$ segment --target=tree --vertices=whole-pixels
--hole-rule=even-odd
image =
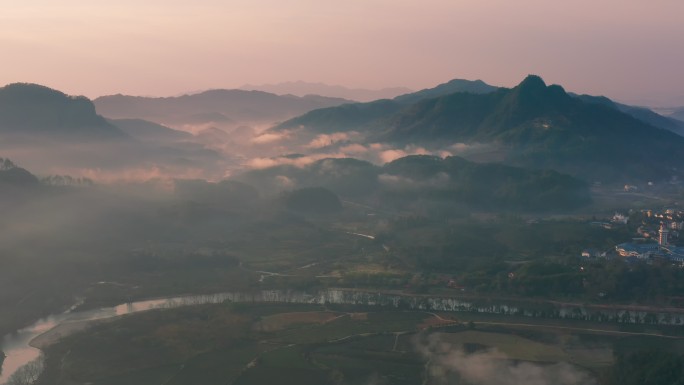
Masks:
[[[39,377],[43,370],[44,366],[44,360],[42,356],[21,367],[13,374],[9,378],[6,385],[32,385],[37,383]]]

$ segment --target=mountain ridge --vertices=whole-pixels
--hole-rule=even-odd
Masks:
[[[280,95],[285,95],[289,94],[298,96],[315,95],[348,99],[351,101],[366,102],[381,99],[392,98],[404,94],[412,92],[413,91],[405,87],[389,87],[378,89],[351,88],[338,85],[330,85],[323,83],[317,82],[294,81],[296,82],[284,82],[273,84],[254,85],[250,84],[243,85],[238,89],[249,90],[256,90],[268,92]]]
[[[344,130],[350,125],[355,125],[361,127],[367,126],[376,120],[385,118],[407,106],[432,97],[459,92],[484,94],[496,91],[498,87],[491,86],[480,80],[472,81],[460,79],[455,79],[448,82],[440,84],[434,87],[407,94],[400,95],[392,99],[384,99],[361,103],[352,103],[315,110],[281,123],[274,128],[277,130],[290,129],[308,125],[312,121],[320,127],[326,127],[321,131],[327,133]],[[357,114],[350,118],[350,114]]]
[[[26,135],[47,135],[57,139],[81,140],[124,139],[129,138],[125,133],[109,123],[101,116],[96,113],[95,107],[91,101],[83,96],[70,96],[64,93],[45,86],[29,83],[13,83],[0,88],[0,130],[3,134]]]
[[[274,130],[301,129],[317,132],[329,133],[332,129],[359,131],[366,135],[365,141],[387,143],[397,146],[419,145],[438,149],[456,143],[487,143],[500,147],[505,153],[505,161],[522,166],[540,165],[593,180],[631,181],[636,180],[668,180],[674,176],[679,176],[684,168],[684,160],[667,154],[681,154],[684,147],[684,138],[670,131],[653,126],[604,103],[588,103],[569,94],[559,85],[547,85],[540,76],[530,75],[517,86],[509,89],[503,88],[480,94],[461,92],[425,99],[406,105],[400,105],[395,101],[386,101],[384,110],[374,114],[361,114],[370,104],[359,104],[313,111],[277,126]]]
[[[351,101],[345,99],[324,97],[313,95],[302,97],[291,95],[282,96],[260,91],[251,91],[232,89],[214,89],[195,94],[166,97],[147,97],[118,94],[98,97],[93,102],[98,112],[110,119],[141,119],[172,126],[181,126],[189,123],[200,124],[220,123],[235,124],[242,122],[272,122],[290,118],[315,109],[344,104]],[[218,116],[219,120],[213,118]]]
[[[429,88],[418,91],[397,96],[392,100],[403,103],[412,103],[424,99],[441,96],[458,92],[465,92],[477,94],[483,94],[493,92],[500,88],[495,86],[490,85],[479,79],[473,81],[464,79],[453,79],[445,83],[440,84],[432,88]]]

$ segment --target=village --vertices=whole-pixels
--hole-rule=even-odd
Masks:
[[[684,268],[684,245],[681,244],[679,231],[684,229],[684,210],[666,209],[660,211],[648,209],[633,213],[629,216],[616,212],[609,222],[592,222],[592,225],[610,229],[616,226],[627,226],[632,221],[639,221],[633,238],[628,242],[617,244],[614,250],[607,251],[591,249],[582,250],[582,257],[589,258],[600,258],[621,257],[630,262],[641,262],[652,263],[656,261],[670,262]]]

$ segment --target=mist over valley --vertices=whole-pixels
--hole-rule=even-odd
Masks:
[[[684,123],[649,109],[621,104],[604,97],[573,94],[532,74],[512,89],[459,78],[424,90],[365,103],[326,96],[277,95],[262,91],[218,90],[161,98],[115,95],[89,99],[34,84],[16,83],[0,88],[0,328],[6,353],[0,384],[139,383],[188,383],[267,383],[277,376],[291,376],[291,383],[485,384],[512,383],[614,384],[629,359],[649,365],[640,347],[666,343],[659,353],[672,364],[672,379],[682,370],[682,302],[684,276],[680,245]]]

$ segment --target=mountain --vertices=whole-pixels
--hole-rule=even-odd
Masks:
[[[346,104],[339,106],[314,110],[296,118],[291,119],[276,126],[274,130],[283,130],[299,128],[305,128],[320,133],[330,133],[342,131],[362,129],[372,123],[392,115],[400,111],[405,106],[395,101],[384,99],[366,103],[356,103]]]
[[[143,119],[171,126],[198,125],[232,126],[241,122],[259,122],[270,123],[287,119],[315,109],[338,105],[349,102],[349,100],[312,95],[301,97],[290,95],[281,96],[259,91],[229,90],[220,89],[201,92],[197,94],[158,98],[120,95],[104,96],[94,100],[97,111],[108,118],[117,119]]]
[[[460,93],[423,101],[406,108],[382,124],[382,132],[374,136],[379,140],[401,143],[420,143],[429,144],[466,141],[495,144],[505,149],[509,162],[525,166],[543,166],[594,180],[619,181],[644,180],[666,180],[681,173],[684,163],[681,156],[684,143],[684,138],[669,131],[656,128],[618,110],[599,104],[586,103],[569,95],[558,85],[547,86],[539,76],[529,76],[515,88],[482,95]]]
[[[391,100],[387,99],[363,103],[352,103],[339,106],[314,110],[303,115],[286,121],[275,127],[276,130],[289,129],[304,127],[322,133],[330,133],[340,131],[366,129],[373,123],[390,117],[408,105],[412,104],[424,99],[442,96],[458,92],[481,94],[492,92],[498,89],[479,80],[473,81],[455,79],[446,83],[441,84],[436,87],[398,96]]]
[[[298,96],[317,95],[339,98],[362,102],[366,102],[381,99],[387,99],[411,92],[410,89],[403,87],[394,87],[375,90],[355,88],[350,88],[334,85],[329,85],[322,83],[314,83],[299,81],[294,82],[286,82],[275,84],[253,85],[248,84],[239,88],[243,90],[254,90],[267,92],[282,95],[290,94]]]
[[[421,90],[416,92],[398,96],[394,98],[395,101],[408,104],[417,102],[424,99],[438,97],[459,92],[464,92],[476,94],[484,94],[496,91],[499,87],[492,86],[480,80],[473,81],[461,79],[454,79],[446,83],[441,84],[433,88]]]
[[[136,139],[143,141],[162,143],[165,142],[173,142],[193,139],[193,135],[182,131],[172,129],[162,125],[141,119],[108,119],[107,121],[120,129],[128,135]]]
[[[379,170],[378,166],[368,162],[351,158],[338,159],[331,158],[317,161],[304,167],[300,167],[286,164],[260,169],[249,170],[237,176],[236,179],[257,188],[262,194],[267,195],[280,191],[308,187],[325,187],[344,197],[363,198],[377,189]],[[296,159],[298,155],[293,155],[289,158]]]
[[[376,121],[389,117],[407,105],[414,104],[422,100],[436,98],[456,93],[487,94],[497,91],[501,88],[492,86],[480,80],[473,81],[461,79],[454,79],[436,87],[398,96],[391,100],[382,100],[366,103],[346,104],[342,106],[315,110],[280,124],[279,128],[311,127],[322,133],[327,133],[351,129],[368,128]],[[644,107],[632,106],[615,102],[604,96],[579,95],[570,93],[568,94],[587,103],[604,105],[616,109],[648,124],[671,131],[684,136],[684,122],[671,117],[664,116]]]
[[[0,134],[6,134],[28,136],[33,135],[48,136],[54,139],[83,140],[124,139],[128,136],[96,113],[93,103],[83,96],[74,97],[41,85],[22,83],[16,83],[0,88]]]
[[[580,207],[591,201],[589,189],[586,183],[573,177],[550,170],[536,170],[491,163],[476,163],[454,156],[443,158],[424,155],[415,155],[398,159],[383,166],[384,183],[393,187],[384,192],[382,200],[386,202],[402,202],[408,204],[417,198],[421,199],[444,202],[456,201],[487,209],[530,210],[565,210]]]
[[[632,106],[615,102],[608,98],[603,96],[578,95],[570,94],[576,97],[587,103],[601,104],[621,111],[633,117],[653,126],[669,130],[678,134],[684,136],[684,122],[667,116],[664,116],[649,109],[644,107]]]
[[[583,135],[608,135],[612,132],[620,134],[647,134],[651,131],[662,134],[642,122],[603,104],[587,103],[566,93],[560,85],[547,86],[539,76],[529,76],[516,87],[487,94],[458,93],[421,101],[404,108],[390,118],[376,123],[376,127],[383,126],[383,131],[375,134],[384,139],[400,143],[427,143],[454,140],[473,139],[483,141],[504,141],[508,143],[527,144],[537,141],[547,142],[557,140],[562,136],[568,139]],[[619,133],[617,126],[622,126]]]
[[[684,136],[684,121],[669,117],[663,116],[649,109],[644,107],[630,106],[618,103],[617,105],[620,110],[635,118],[659,128],[667,129],[680,135]]]
[[[235,178],[256,187],[266,194],[272,194],[277,191],[317,187],[323,187],[342,197],[359,201],[372,202],[375,206],[403,210],[414,206],[419,202],[428,202],[427,206],[445,207],[467,205],[480,209],[543,210],[561,210],[577,208],[590,202],[590,194],[586,183],[576,178],[550,170],[536,170],[497,164],[483,164],[471,162],[459,157],[444,158],[418,155],[404,157],[381,166],[351,158],[339,159],[324,159],[302,167],[283,165],[245,172]]]
[[[184,140],[189,137],[194,140],[193,136],[152,123],[139,120],[109,121],[96,113],[95,105],[85,97],[73,97],[43,86],[32,84],[11,84],[0,89],[0,154],[19,162],[27,168],[43,175],[66,174],[78,176],[88,175],[96,180],[99,173],[106,178],[114,178],[120,175],[124,178],[143,178],[149,175],[182,175],[190,170],[223,175],[226,165],[223,155],[200,144]],[[26,172],[15,169],[8,172],[26,176]]]
[[[396,146],[419,145],[435,149],[444,149],[456,143],[473,143],[484,144],[499,149],[502,159],[512,164],[527,167],[550,168],[592,180],[621,183],[632,183],[637,181],[668,180],[674,176],[681,177],[684,169],[684,137],[648,124],[604,103],[589,103],[570,95],[559,85],[547,86],[540,77],[531,75],[514,88],[479,94],[461,92],[423,100],[404,106],[391,105],[384,114],[377,114],[369,118],[359,107],[343,106],[349,114],[340,114],[343,118],[336,120],[331,110],[314,111],[284,123],[274,129],[287,127],[294,122],[300,127],[315,132],[327,132],[331,127],[359,131],[367,136],[364,141],[388,143]],[[323,112],[328,120],[320,119]]]

